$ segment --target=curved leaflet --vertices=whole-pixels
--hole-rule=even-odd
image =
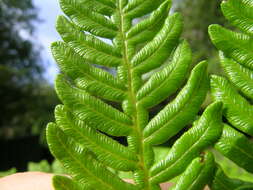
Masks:
[[[207,62],[202,62],[194,68],[188,82],[185,86],[180,92],[177,97],[155,116],[148,124],[144,130],[144,142],[152,144],[160,144],[164,142],[176,134],[184,127],[192,121],[193,121],[200,107],[206,96],[208,88],[208,78],[206,72]]]
[[[204,149],[216,142],[219,138],[221,134],[222,130],[221,116],[222,106],[222,102],[214,103],[208,107],[200,118],[200,119],[195,122],[191,129],[184,134],[173,146],[169,152],[166,158],[158,163],[152,167],[150,172],[151,178],[151,183],[159,183],[164,182],[174,177],[183,172],[193,159],[197,157]]]
[[[215,164],[213,155],[209,152],[208,151],[204,157],[204,158],[199,157],[194,159],[183,174],[180,177],[177,184],[172,190],[203,190],[205,186],[211,182],[213,177],[215,173]]]

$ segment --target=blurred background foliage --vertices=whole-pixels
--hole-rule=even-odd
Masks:
[[[46,123],[53,119],[52,112],[54,106],[58,101],[53,89],[42,76],[44,69],[43,64],[41,64],[40,54],[39,50],[40,46],[37,42],[29,40],[24,37],[26,35],[32,36],[34,32],[35,26],[39,24],[39,19],[36,14],[36,9],[31,0],[0,0],[0,48],[0,96],[1,106],[0,113],[1,117],[0,122],[0,139],[9,139],[18,138],[41,134],[43,128],[45,128]]]
[[[42,75],[46,72],[40,55],[41,46],[36,40],[36,28],[42,21],[37,16],[38,11],[32,0],[0,0],[0,89],[0,101],[1,105],[0,114],[0,146],[3,152],[0,158],[0,171],[6,171],[0,173],[0,177],[19,171],[40,171],[57,173],[59,174],[64,172],[59,163],[54,161],[47,149],[44,137],[45,127],[48,122],[54,120],[53,112],[55,105],[60,104],[52,85]],[[194,55],[193,59],[194,63],[204,59],[209,59],[209,69],[211,73],[223,74],[218,63],[218,52],[211,43],[207,31],[210,24],[217,23],[223,25],[228,25],[219,8],[221,0],[174,0],[173,11],[178,11],[182,13],[184,18],[184,30],[183,37],[189,41],[193,50]],[[216,152],[216,158],[230,177],[239,176],[246,181],[253,181],[252,175],[239,168],[230,161],[225,159]],[[158,157],[164,157],[168,151],[168,148],[161,147],[156,149]],[[121,177],[132,177],[127,173],[120,173]],[[168,146],[174,142],[169,142],[166,145]]]
[[[16,167],[20,170],[25,170],[27,163],[30,159],[38,160],[49,154],[39,143],[45,145],[44,134],[44,130],[47,123],[53,120],[53,110],[58,101],[57,97],[52,86],[48,84],[47,79],[43,78],[44,67],[40,55],[40,44],[37,43],[34,36],[35,28],[41,22],[37,15],[37,11],[33,4],[32,0],[0,0],[0,101],[1,105],[0,114],[0,146],[4,152],[1,156],[1,162],[0,169],[3,170],[12,167]]]

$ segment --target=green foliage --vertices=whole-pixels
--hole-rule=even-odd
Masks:
[[[12,168],[6,171],[1,171],[0,173],[0,177],[4,177],[15,173],[17,172],[16,168]]]
[[[122,0],[60,0],[61,7],[66,15],[58,18],[56,27],[64,42],[55,42],[52,46],[52,52],[62,72],[56,79],[56,91],[63,104],[56,107],[55,112],[56,122],[48,124],[47,131],[47,139],[51,152],[64,166],[72,178],[54,177],[54,185],[56,189],[82,189],[135,190],[139,189],[148,190],[155,190],[160,189],[159,184],[168,181],[185,172],[176,188],[184,187],[196,180],[196,184],[192,189],[200,189],[208,183],[207,175],[213,173],[211,165],[213,164],[212,155],[205,150],[214,144],[221,135],[223,126],[221,120],[222,102],[217,102],[210,105],[188,131],[183,134],[174,144],[166,156],[155,162],[154,146],[159,145],[169,140],[191,124],[196,119],[209,87],[209,82],[207,72],[207,62],[203,61],[196,65],[192,70],[192,57],[190,48],[187,42],[180,39],[183,26],[182,17],[177,13],[168,15],[171,4],[170,0],[134,0],[130,1]],[[149,110],[169,98],[173,99],[153,117],[149,117]],[[132,172],[135,183],[131,184],[124,181],[116,174],[123,171]],[[123,145],[113,139],[112,136],[127,138],[128,146]],[[194,167],[194,175],[186,179],[186,184],[182,184],[187,174],[193,169]],[[101,69],[101,65],[108,70],[114,68],[117,72],[113,74]],[[142,79],[144,74],[150,74],[150,78]],[[141,17],[145,18],[136,24],[136,19]]]
[[[27,171],[37,171],[49,173],[60,174],[66,174],[66,172],[63,168],[61,164],[58,162],[60,161],[54,160],[52,164],[50,165],[47,160],[43,160],[37,163],[35,162],[29,162],[27,167]]]
[[[42,160],[39,162],[28,162],[27,168],[27,172],[40,172],[51,173],[61,175],[66,174],[66,172],[59,161],[55,160],[54,160],[52,164],[50,165],[47,160]],[[12,168],[6,171],[1,171],[0,173],[0,177],[4,177],[9,175],[14,174],[18,172],[16,168]]]
[[[252,163],[253,159],[253,144],[251,138],[253,135],[253,125],[252,121],[253,115],[252,102],[253,98],[252,94],[253,72],[253,55],[252,51],[253,47],[253,2],[250,0],[229,0],[221,4],[221,6],[224,16],[236,27],[242,31],[236,32],[226,29],[219,25],[211,25],[209,28],[209,32],[211,39],[214,44],[220,51],[220,55],[221,65],[228,79],[223,77],[215,76],[211,76],[211,89],[214,100],[223,101],[224,107],[223,114],[227,121],[228,121],[224,128],[222,136],[219,141],[215,146],[218,151],[238,165],[249,172],[253,173]],[[244,189],[243,186],[237,189]]]
[[[51,172],[50,165],[46,160],[42,160],[42,161],[38,163],[30,162],[28,164],[28,171],[40,171],[48,173]]]
[[[214,159],[211,153],[207,153],[204,157],[204,159],[202,158],[195,158],[180,178],[177,184],[173,189],[174,190],[189,190],[202,189],[206,186],[205,185],[210,183],[215,173],[215,164]]]

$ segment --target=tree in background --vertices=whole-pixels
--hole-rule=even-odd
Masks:
[[[40,58],[39,50],[40,46],[24,36],[33,36],[34,28],[33,23],[38,22],[39,20],[36,14],[36,10],[31,0],[0,0],[0,57],[0,101],[1,105],[0,114],[0,138],[10,139],[10,138],[27,136],[32,135],[38,135],[45,126],[46,123],[51,120],[54,105],[56,104],[57,100],[56,96],[50,85],[48,85],[42,76],[44,70]]]
[[[38,20],[34,7],[31,0],[24,0],[20,1],[16,0],[0,0],[0,39],[1,41],[0,46],[0,50],[1,67],[6,66],[12,70],[9,72],[15,72],[16,78],[20,82],[20,78],[26,79],[30,77],[29,79],[33,79],[35,76],[39,77],[43,69],[38,63],[39,59],[39,54],[35,45],[30,41],[26,39],[21,34],[32,35],[33,31],[34,31],[33,22]]]

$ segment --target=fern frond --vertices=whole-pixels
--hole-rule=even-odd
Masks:
[[[171,0],[60,0],[61,7],[66,15],[58,17],[57,24],[57,30],[60,34],[64,42],[57,42],[52,45],[52,52],[61,70],[61,74],[56,79],[56,91],[63,104],[55,109],[56,124],[49,124],[47,131],[47,138],[50,150],[57,159],[69,170],[72,181],[65,179],[58,179],[59,183],[55,183],[56,188],[61,189],[60,181],[67,186],[75,188],[110,190],[160,190],[160,183],[179,175],[186,169],[193,159],[200,157],[202,152],[215,143],[221,134],[222,127],[221,116],[221,103],[216,103],[209,107],[187,132],[179,138],[164,161],[155,164],[153,146],[165,142],[177,134],[185,127],[189,125],[197,118],[201,105],[205,99],[209,86],[207,71],[207,62],[201,61],[191,72],[192,59],[191,51],[187,42],[180,39],[183,23],[181,16],[177,13],[170,15],[169,10],[171,6]],[[154,117],[150,119],[149,109],[153,108],[166,99],[173,99]],[[114,173],[126,171],[132,172],[134,180],[134,185],[125,182]],[[125,137],[127,141],[127,146],[119,144],[111,136]],[[199,163],[193,163],[197,171],[206,171],[205,166],[198,167]],[[205,173],[201,172],[198,178],[205,180]],[[203,182],[196,182],[197,187],[202,186]]]
[[[195,158],[206,148],[216,142],[219,138],[222,132],[221,116],[222,106],[222,102],[216,102],[209,106],[205,111],[198,121],[196,121],[191,129],[182,135],[182,137],[173,145],[166,158],[153,166],[151,169],[151,183],[156,184],[154,183],[159,183],[164,182],[176,176],[184,171],[194,158]]]
[[[204,157],[204,158],[199,157],[194,159],[183,174],[180,177],[177,184],[172,190],[203,190],[205,186],[206,185],[210,183],[215,173],[215,164],[213,155],[209,152],[208,151]]]
[[[97,162],[89,152],[88,150],[81,147],[77,144],[71,139],[66,136],[55,124],[51,123],[47,128],[47,136],[52,153],[62,162],[64,167],[68,170],[74,179],[79,183],[85,186],[89,185],[91,187],[95,189],[100,189],[117,190],[123,187],[124,189],[129,190],[138,190],[134,186],[128,183],[124,182],[118,177],[106,168],[101,164]]]
[[[235,26],[243,31],[239,33],[224,28],[218,25],[211,25],[209,29],[209,33],[212,41],[217,48],[221,51],[220,54],[221,65],[224,70],[228,80],[224,77],[212,76],[211,81],[211,89],[212,95],[215,100],[222,101],[224,105],[224,109],[223,114],[227,121],[222,136],[215,146],[218,151],[241,167],[250,172],[253,172],[252,164],[253,158],[253,144],[249,138],[253,135],[253,109],[252,105],[253,95],[253,35],[253,5],[251,0],[229,0],[221,4],[223,13],[228,20]],[[242,184],[234,186],[235,183],[231,180],[224,179],[229,189],[243,189],[244,185]],[[219,189],[224,185],[217,177],[214,182],[214,189]]]

